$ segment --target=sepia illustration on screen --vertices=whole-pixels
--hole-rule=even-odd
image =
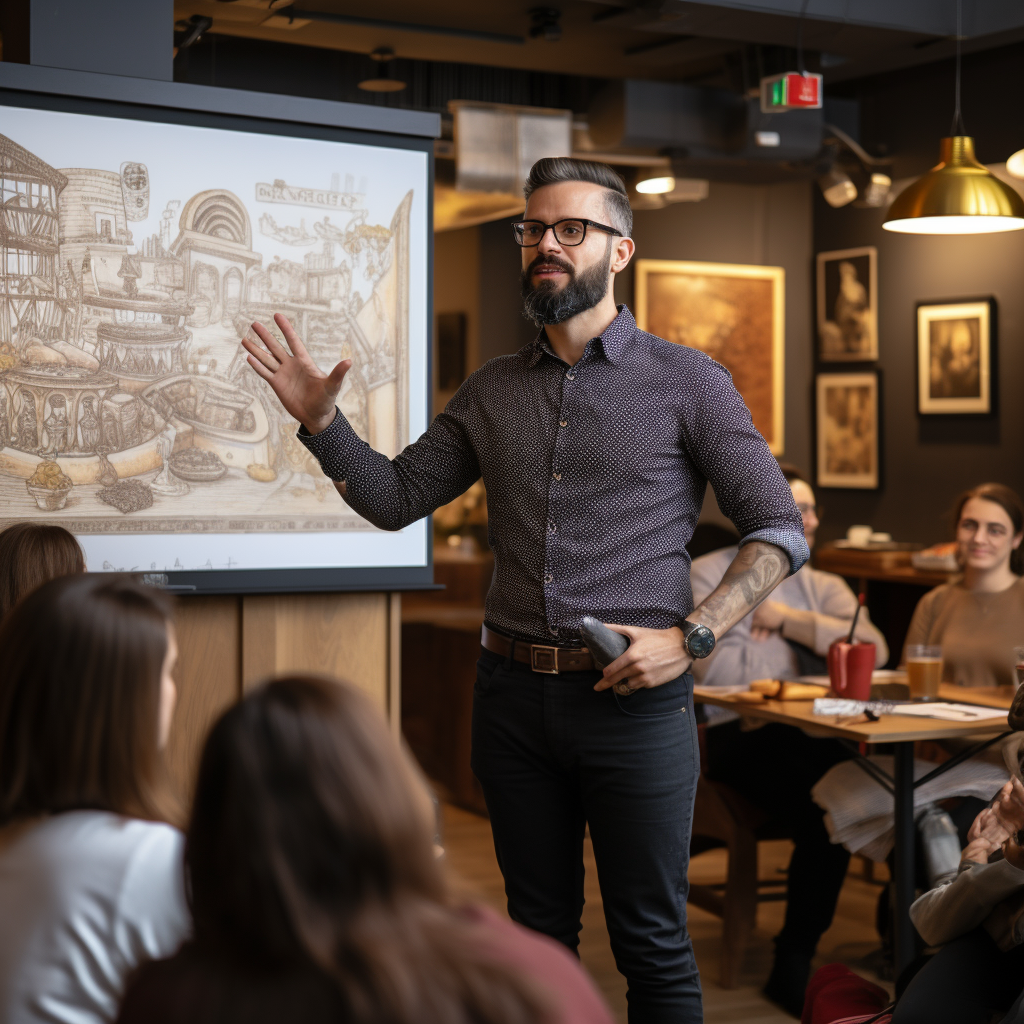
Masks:
[[[296,436],[297,425],[247,363],[240,342],[254,319],[271,326],[274,312],[287,315],[325,372],[343,357],[354,359],[338,403],[360,437],[393,457],[409,440],[410,216],[415,190],[380,169],[389,151],[356,145],[311,143],[322,162],[293,158],[285,173],[274,169],[292,140],[50,112],[3,108],[0,154],[0,523],[29,517],[59,523],[77,534],[369,530],[370,526],[345,505]]]

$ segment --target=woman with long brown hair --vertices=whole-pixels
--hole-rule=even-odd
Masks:
[[[0,533],[0,621],[21,598],[51,579],[85,572],[85,562],[82,550],[74,536],[60,525],[23,522],[8,527]]]
[[[1019,496],[1010,488],[996,483],[985,483],[962,494],[955,504],[956,556],[962,575],[955,581],[937,587],[920,599],[907,634],[906,645],[941,645],[944,681],[966,686],[1015,686],[1013,646],[1024,645],[1024,550],[1024,507]]]
[[[610,1024],[610,1015],[577,962],[565,948],[476,907],[459,905],[449,894],[433,849],[434,807],[418,771],[365,697],[345,684],[314,678],[290,678],[267,684],[227,712],[210,733],[202,760],[186,849],[195,937],[174,959],[144,966],[125,998],[120,1024],[224,1024],[293,1021],[311,1024]]]
[[[7,1024],[97,1023],[114,1019],[128,974],[143,960],[173,954],[190,929],[183,884],[183,835],[164,821],[163,756],[175,700],[173,675],[176,647],[169,606],[160,593],[119,576],[79,574],[50,581],[21,600],[0,625],[3,668],[0,674],[0,1019]]]

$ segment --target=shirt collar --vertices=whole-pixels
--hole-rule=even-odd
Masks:
[[[604,356],[612,365],[620,365],[630,344],[636,336],[637,330],[635,319],[626,305],[622,304],[618,307],[618,313],[599,338]],[[554,356],[548,344],[545,329],[541,328],[535,339],[521,351],[529,367],[534,367],[546,350]]]

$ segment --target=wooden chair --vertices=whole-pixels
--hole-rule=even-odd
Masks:
[[[688,901],[721,918],[724,923],[719,968],[719,985],[727,990],[737,987],[744,954],[755,926],[758,902],[785,900],[785,879],[758,880],[757,843],[762,840],[789,838],[784,827],[775,823],[729,786],[709,780],[702,772],[698,781],[692,829],[691,857],[706,850],[724,846],[729,851],[726,882],[690,886]],[[698,727],[702,764],[706,763],[704,744],[706,725]]]

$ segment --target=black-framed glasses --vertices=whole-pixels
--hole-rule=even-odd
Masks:
[[[539,245],[549,228],[553,231],[556,241],[563,246],[576,246],[584,241],[588,226],[613,235],[622,236],[621,232],[612,227],[591,220],[590,219],[564,219],[549,225],[534,219],[512,222],[513,233],[518,244],[523,247],[533,247]]]

